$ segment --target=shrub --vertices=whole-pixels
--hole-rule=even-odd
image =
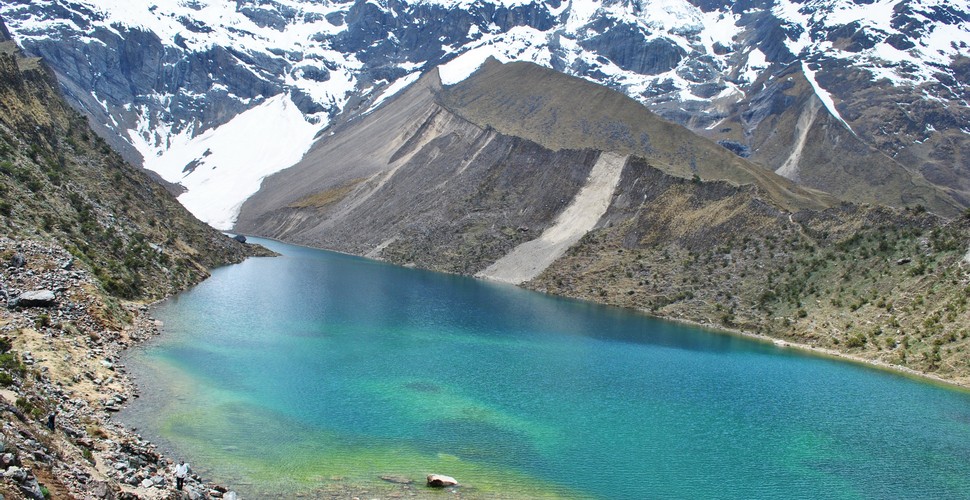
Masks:
[[[859,348],[865,346],[868,340],[865,335],[858,333],[851,336],[846,340],[846,346],[849,348]]]

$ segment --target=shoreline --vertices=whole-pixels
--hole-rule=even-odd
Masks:
[[[719,335],[727,335],[771,344],[781,349],[791,349],[809,355],[843,361],[909,378],[922,383],[928,383],[963,392],[970,392],[970,386],[908,368],[829,349],[737,329],[726,328],[684,318],[658,316],[639,309],[620,307],[659,320],[688,325]],[[112,438],[121,442],[132,443],[143,452],[155,456],[160,468],[171,479],[159,486],[132,486],[118,480],[119,489],[149,500],[167,498],[174,492],[174,483],[169,470],[174,463],[169,450],[165,450],[148,441],[135,429],[127,427],[114,419],[111,410],[101,408],[100,413],[111,428]],[[120,359],[127,350],[145,345],[155,337],[164,333],[164,325],[151,315],[151,309],[172,297],[168,296],[149,302],[132,302],[126,304],[132,316],[131,323],[120,331],[121,338],[106,345],[101,357]],[[186,486],[201,489],[202,498],[235,498],[235,492],[194,474]],[[139,396],[139,387],[131,374],[120,363],[114,367],[127,404]],[[342,484],[329,484],[331,498],[363,494],[369,485]],[[353,257],[368,258],[357,255],[290,243],[285,241],[255,236],[266,240],[308,249],[323,250]],[[107,477],[111,473],[104,465],[112,460],[110,455],[102,453],[99,468]],[[550,293],[554,297],[572,300],[584,300]],[[619,307],[592,301],[584,301],[610,307]],[[380,478],[374,478],[373,485],[381,484]],[[380,259],[369,259],[380,262],[389,263]],[[420,492],[410,490],[411,495]]]
[[[0,494],[10,498],[42,498],[45,490],[50,498],[139,498],[147,500],[167,499],[177,495],[173,471],[175,461],[137,431],[117,422],[112,415],[140,396],[138,387],[122,361],[123,353],[160,335],[159,324],[149,313],[150,307],[171,297],[165,297],[152,302],[118,301],[102,296],[94,277],[84,269],[73,269],[73,257],[61,246],[47,242],[0,238],[0,251],[22,255],[26,263],[18,266],[0,262],[4,299],[12,299],[24,291],[44,289],[55,291],[53,303],[8,308],[5,300],[0,313],[0,331],[16,364],[5,368],[14,378],[0,388],[0,410],[10,414],[0,436],[6,455],[4,467],[15,470],[16,490],[0,481]],[[237,497],[230,489],[192,473],[181,493],[204,499]],[[127,324],[112,315],[128,316]],[[53,427],[46,416],[55,414]]]
[[[867,358],[831,349],[746,331],[715,326],[688,319],[652,315],[644,311],[630,308],[657,319],[685,324],[706,330],[716,334],[734,336],[771,344],[782,349],[790,349],[814,356],[847,362],[883,372],[905,377],[924,383],[942,386],[948,389],[966,393],[970,393],[970,382],[962,382],[948,379],[903,366],[890,364],[880,360]]]
[[[788,348],[822,357],[831,358],[856,364],[926,382],[944,386],[948,388],[970,393],[970,379],[962,381],[944,378],[934,374],[919,371],[908,367],[892,364],[876,359],[872,359],[833,349],[815,346],[800,342],[773,337],[766,335],[712,324],[680,317],[656,315],[642,309],[614,305],[601,302],[563,295],[554,294],[547,291],[534,289],[524,286],[528,282],[518,285],[503,284],[564,299],[581,301],[608,307],[614,307],[642,314],[655,319],[688,325],[722,335],[729,335],[771,343],[780,348]],[[361,258],[392,265],[397,265],[382,259],[363,256],[331,249],[290,242],[271,237],[226,231],[232,234],[241,234],[245,236],[308,249],[325,251],[347,256]],[[503,283],[484,278],[456,274],[426,269],[421,270],[456,276],[461,276],[490,283]]]

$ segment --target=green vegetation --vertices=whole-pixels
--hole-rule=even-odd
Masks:
[[[650,219],[637,219],[592,232],[529,286],[548,292],[649,311],[658,316],[685,319],[844,352],[965,382],[970,374],[970,264],[964,260],[970,246],[970,221],[965,216],[950,222],[918,209],[899,211],[886,208],[846,206],[821,212],[802,212],[797,221],[782,213],[772,217],[760,210],[743,209],[726,218],[708,210],[704,205],[683,203],[670,195],[672,190],[644,203],[651,205]],[[705,197],[703,181],[691,196]],[[759,203],[754,197],[749,199],[749,208]]]
[[[71,251],[79,264],[93,271],[107,294],[124,299],[144,299],[157,298],[199,281],[208,275],[207,268],[241,260],[249,250],[219,234],[195,219],[159,185],[141,171],[129,165],[88,127],[86,119],[61,100],[56,83],[38,65],[0,65],[0,216],[0,233],[10,237],[41,238],[59,242]],[[7,52],[1,58],[17,57]]]

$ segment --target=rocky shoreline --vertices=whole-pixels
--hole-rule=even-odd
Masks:
[[[114,422],[110,416],[139,395],[121,360],[122,351],[160,334],[160,324],[149,316],[149,304],[116,302],[101,292],[94,277],[75,263],[71,254],[56,244],[34,241],[18,241],[0,237],[0,305],[0,363],[0,411],[4,418],[0,436],[0,499],[76,498],[81,499],[184,499],[239,498],[236,492],[192,473],[181,491],[175,490],[174,460],[134,431]],[[801,349],[965,389],[965,380],[950,380],[836,351],[731,329],[728,333],[769,341],[783,347]],[[352,498],[375,491],[335,479],[315,492],[326,498]],[[381,497],[421,497],[412,480],[390,482],[382,477]],[[453,491],[451,497],[476,497],[473,490]],[[53,430],[49,428],[48,415],[55,414]],[[700,326],[711,326],[679,319]]]
[[[0,238],[0,302],[8,306],[0,309],[0,413],[5,414],[0,443],[0,495],[5,499],[27,498],[132,499],[178,499],[237,498],[235,492],[191,474],[181,491],[174,489],[173,460],[131,430],[112,422],[110,415],[139,394],[119,360],[122,351],[159,333],[158,326],[147,314],[147,304],[115,303],[100,292],[95,278],[75,264],[72,256],[56,244]],[[32,291],[48,300],[24,300]],[[53,431],[48,418],[54,413]]]
[[[149,315],[150,304],[116,302],[101,292],[94,276],[75,264],[72,255],[56,244],[0,237],[0,412],[3,422],[0,432],[0,500],[29,499],[188,500],[240,498],[235,491],[193,473],[187,477],[182,491],[176,490],[174,473],[175,459],[131,429],[117,423],[110,417],[140,394],[121,361],[123,351],[160,334],[160,324]],[[405,498],[440,497],[441,491],[424,492],[417,479],[382,476],[369,485],[353,484],[336,477],[320,485],[307,497],[355,499],[362,497]],[[447,488],[449,498],[477,498],[473,488]],[[51,300],[35,301],[23,299],[35,291]],[[48,427],[48,415],[55,413],[53,430]]]

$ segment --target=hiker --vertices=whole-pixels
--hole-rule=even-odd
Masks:
[[[182,490],[184,482],[189,470],[189,466],[183,462],[185,460],[180,460],[178,465],[175,468],[176,486],[177,490]]]
[[[52,431],[56,430],[55,429],[55,424],[56,410],[51,412],[48,416],[47,421],[47,427]]]

